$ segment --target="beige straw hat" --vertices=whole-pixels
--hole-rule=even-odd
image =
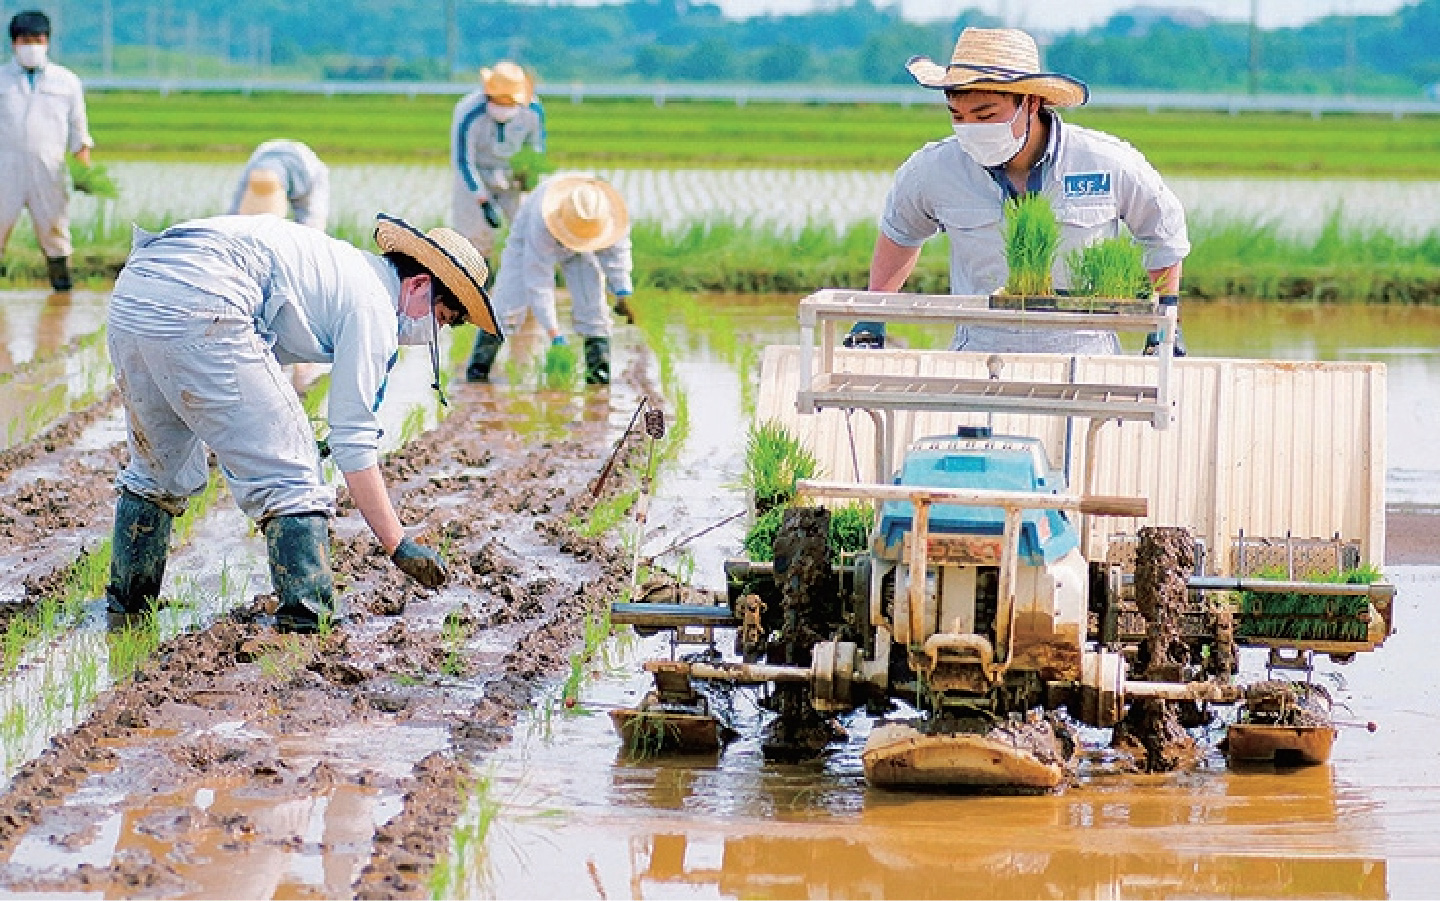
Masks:
[[[497,63],[494,68],[481,68],[480,77],[484,91],[488,98],[518,105],[528,104],[533,97],[534,92],[533,79],[517,64],[508,60]]]
[[[395,252],[407,255],[424,267],[454,295],[465,308],[470,322],[491,335],[500,334],[489,298],[484,286],[488,273],[488,267],[483,257],[468,240],[452,229],[437,227],[423,233],[400,218],[382,213],[378,214],[374,238],[382,252]]]
[[[271,214],[282,217],[287,215],[289,206],[284,183],[280,175],[272,170],[264,168],[256,168],[249,173],[244,193],[236,211],[242,215]]]
[[[949,66],[941,66],[927,57],[913,56],[905,67],[922,87],[946,90],[977,90],[1039,96],[1052,105],[1062,107],[1083,105],[1089,98],[1088,86],[1069,76],[1041,71],[1037,44],[1028,33],[1015,29],[986,29],[970,27],[964,29],[957,42]]]
[[[591,176],[572,175],[554,177],[545,183],[541,209],[542,218],[550,234],[567,248],[578,253],[595,251],[611,246],[623,236],[629,226],[628,213],[624,200],[615,188],[601,179]]]

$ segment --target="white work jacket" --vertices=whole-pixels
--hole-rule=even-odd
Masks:
[[[1042,163],[1040,192],[1050,199],[1061,227],[1061,243],[1053,273],[1054,286],[1063,289],[1071,283],[1065,259],[1070,251],[1119,234],[1122,222],[1144,250],[1144,266],[1152,271],[1180,263],[1190,250],[1182,204],[1142,154],[1128,143],[1104,133],[1063,122],[1050,110],[1052,133],[1046,161]],[[880,230],[898,245],[915,248],[942,230],[950,237],[950,289],[954,294],[989,295],[1004,286],[1008,273],[1002,228],[1005,193],[989,171],[975,162],[952,136],[923,146],[899,167],[880,221]]]
[[[577,253],[555,239],[546,226],[541,212],[549,181],[543,182],[521,203],[501,255],[501,262],[491,294],[498,316],[511,327],[517,323],[516,312],[527,310],[532,311],[544,329],[557,329],[555,306],[556,268],[563,270],[572,300],[572,313],[578,333],[584,336],[608,336],[610,332],[610,308],[606,300],[606,290],[619,296],[633,293],[631,240],[628,229],[613,245],[593,252]]]
[[[296,222],[322,231],[326,228],[330,203],[330,179],[328,167],[307,144],[293,140],[277,139],[261,143],[252,154],[242,173],[229,209],[230,214],[237,213],[245,193],[250,174],[257,169],[265,169],[277,174],[282,182]]]
[[[110,329],[158,339],[181,337],[200,299],[219,299],[238,316],[247,317],[281,363],[303,362],[332,363],[328,416],[333,462],[345,473],[376,465],[382,428],[377,414],[398,349],[399,276],[389,261],[313,229],[270,215],[216,217],[177,224],[157,235],[139,231],[130,258],[115,284],[109,320]],[[234,416],[246,416],[245,409],[234,409]]]
[[[545,128],[543,108],[538,98],[520,109],[510,121],[501,123],[487,115],[488,98],[482,90],[471,93],[458,102],[453,112],[451,134],[451,160],[457,181],[457,188],[462,187],[478,200],[492,199],[499,192],[511,190],[510,159],[527,144],[540,154],[545,152]]]
[[[38,165],[56,179],[63,171],[65,155],[94,145],[89,133],[82,86],[79,78],[67,68],[50,61],[36,72],[33,82],[27,73],[13,58],[0,67],[0,151],[7,159],[5,166],[7,173],[17,171],[8,167],[17,164]]]

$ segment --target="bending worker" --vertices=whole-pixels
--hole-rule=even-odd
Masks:
[[[261,143],[250,157],[240,178],[228,211],[232,214],[256,214],[269,213],[283,218],[292,212],[296,222],[322,231],[326,229],[330,203],[330,187],[329,170],[308,145],[295,140],[277,139]]]
[[[236,502],[265,535],[281,630],[313,631],[335,611],[328,548],[335,493],[322,476],[321,459],[307,415],[280,370],[281,362],[331,362],[328,445],[355,505],[394,564],[427,588],[444,583],[447,565],[435,551],[407,537],[392,505],[378,465],[379,407],[399,344],[435,344],[439,326],[469,322],[492,333],[496,324],[483,288],[487,267],[470,244],[448,228],[422,233],[401,220],[380,215],[374,236],[383,256],[369,253],[310,228],[269,216],[219,217],[180,223],[157,235],[139,231],[127,263],[117,279],[109,311],[108,345],[129,429],[129,461],[120,473],[107,607],[116,614],[140,613],[161,588],[172,520],[208,482],[207,447],[214,452]]]
[[[1002,229],[1005,201],[1030,193],[1040,192],[1051,201],[1062,231],[1054,282],[1061,289],[1070,283],[1063,259],[1074,249],[1121,234],[1122,222],[1142,248],[1146,268],[1161,303],[1178,304],[1182,261],[1190,249],[1182,204],[1142,154],[1126,142],[1097,131],[1062,122],[1054,108],[1082,105],[1088,98],[1088,88],[1074,77],[1042,71],[1035,40],[1020,30],[965,28],[946,67],[920,56],[911,59],[906,68],[921,86],[943,91],[955,135],[922,146],[899,169],[885,203],[868,279],[870,291],[899,292],[917,262],[923,243],[943,230],[950,240],[950,292],[959,295],[990,295],[1004,286],[1008,274]],[[1002,352],[1116,353],[1120,349],[1114,332],[1080,331],[1067,332],[960,326],[951,349]],[[883,323],[859,322],[844,341],[850,346],[883,346]],[[1185,353],[1177,335],[1176,354]]]
[[[604,180],[588,175],[567,175],[548,178],[520,205],[503,250],[492,296],[506,335],[514,335],[531,313],[554,344],[567,343],[559,329],[555,295],[557,265],[563,273],[571,295],[573,326],[584,342],[585,379],[588,384],[609,384],[610,376],[611,309],[606,300],[607,286],[622,304],[633,294],[631,245],[627,207],[618,191]],[[487,381],[502,339],[482,330],[477,333],[466,375],[469,381]]]
[[[451,132],[451,158],[455,173],[452,200],[452,225],[488,258],[492,253],[497,233],[506,217],[514,219],[525,187],[517,182],[511,167],[511,158],[527,144],[540,154],[545,152],[545,128],[543,108],[535,94],[532,78],[515,62],[503,61],[481,71],[482,88],[462,98],[454,108]]]
[[[93,141],[89,133],[81,80],[70,70],[47,59],[52,25],[45,13],[33,10],[17,13],[8,24],[14,57],[0,69],[0,259],[22,209],[28,208],[41,250],[46,257],[49,281],[55,291],[69,291],[72,285],[69,262],[73,249],[69,224],[66,152],[88,167]]]

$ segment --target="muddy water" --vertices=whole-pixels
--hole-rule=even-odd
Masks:
[[[526,721],[494,766],[491,796],[502,808],[484,852],[468,860],[466,891],[481,897],[1285,897],[1433,897],[1440,870],[1440,694],[1428,665],[1432,638],[1440,628],[1440,565],[1387,567],[1400,589],[1397,634],[1379,651],[1344,667],[1322,661],[1316,676],[1335,692],[1344,719],[1376,722],[1378,730],[1345,727],[1329,765],[1311,769],[1231,771],[1213,752],[1199,772],[1166,777],[1109,777],[1098,764],[1062,795],[1025,798],[927,797],[866,789],[858,756],[869,724],[857,717],[846,723],[852,736],[811,766],[764,764],[752,730],[713,757],[639,761],[625,757],[605,710],[635,704],[648,685],[633,661],[671,652],[663,636],[613,650],[631,664],[615,664],[590,685],[580,714]],[[1393,499],[1428,510],[1440,503],[1440,468],[1428,446],[1440,423],[1434,391],[1440,376],[1440,310],[1362,308],[1281,309],[1241,303],[1188,306],[1184,321],[1191,349],[1218,356],[1385,360],[1389,371],[1389,491]],[[744,504],[736,488],[748,415],[737,402],[740,376],[708,342],[690,335],[679,367],[695,416],[686,453],[660,480],[649,518],[667,533],[647,535],[646,553],[713,523]],[[661,558],[666,566],[693,565],[697,584],[723,588],[719,562],[736,550],[742,526],[733,522],[687,544],[692,559]],[[722,309],[739,317],[756,343],[794,340],[793,307],[737,300]],[[753,726],[759,716],[752,694],[734,695],[734,719]],[[1264,656],[1249,651],[1241,663],[1250,679],[1264,674]]]
[[[527,718],[505,751],[478,760],[503,808],[481,857],[467,860],[461,894],[506,897],[727,896],[1123,896],[1423,897],[1440,873],[1432,836],[1440,824],[1440,728],[1433,680],[1424,669],[1440,605],[1440,566],[1390,567],[1400,587],[1399,630],[1381,652],[1321,673],[1355,720],[1375,720],[1380,731],[1347,730],[1327,767],[1294,773],[1230,772],[1213,759],[1200,773],[1146,780],[1108,777],[1097,766],[1065,794],[1039,798],[939,798],[874,792],[862,784],[858,754],[868,724],[851,720],[851,739],[811,766],[765,766],[754,738],[743,738],[708,760],[632,761],[622,756],[605,708],[634,702],[645,686],[636,661],[668,650],[662,638],[615,650],[575,713]],[[366,855],[366,836],[400,807],[395,775],[437,745],[422,716],[394,723],[372,715],[363,732],[349,724],[318,730],[276,750],[300,772],[332,756],[383,777],[378,785],[342,778],[324,792],[264,792],[254,780],[193,779],[179,795],[168,785],[140,785],[150,803],[114,806],[166,736],[146,736],[120,751],[115,780],[98,776],[57,810],[55,827],[26,837],[8,859],[61,868],[164,854],[180,892],[198,896],[333,896],[347,894]],[[1437,425],[1433,404],[1440,319],[1433,311],[1196,305],[1184,313],[1189,344],[1214,355],[1385,359],[1390,365],[1390,486],[1411,504],[1433,506],[1440,493],[1440,468],[1425,451]],[[728,324],[724,341],[701,323],[674,327],[667,337],[690,431],[685,448],[656,484],[642,550],[654,555],[744,508],[738,482],[754,372],[743,348],[794,339],[793,300],[706,298],[707,311]],[[560,438],[583,421],[624,426],[636,399],[617,392],[604,402],[597,393],[506,395],[483,425],[494,446]],[[706,587],[721,588],[720,561],[737,549],[741,526],[731,521],[663,555],[661,562]],[[387,436],[397,437],[413,414],[434,421],[427,358],[407,357],[387,406]],[[230,541],[208,541],[176,568],[196,571],[196,558],[242,570],[263,589],[264,565],[241,521],[215,523]],[[176,810],[210,824],[245,823],[256,834],[295,838],[236,846],[176,818]],[[39,343],[15,318],[9,348],[36,360]],[[617,341],[617,370],[641,356],[631,329]],[[411,621],[436,623],[453,600],[438,595]],[[733,716],[742,727],[758,720],[752,697],[738,695]],[[506,536],[513,553],[526,554],[535,538],[525,530]],[[497,629],[496,657],[525,636]],[[227,742],[236,739],[220,721],[205,727]],[[519,367],[502,362],[508,380],[526,377]],[[486,529],[504,527],[477,504]]]

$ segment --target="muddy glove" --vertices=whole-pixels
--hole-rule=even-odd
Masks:
[[[621,293],[617,292],[614,307],[614,312],[621,317],[628,323],[632,323],[635,321],[633,311],[629,303],[631,293]]]
[[[480,203],[482,213],[487,223],[494,229],[500,229],[502,222],[502,217],[499,209],[491,200],[485,200]]]
[[[428,588],[437,588],[445,583],[448,574],[447,568],[443,560],[437,552],[407,537],[402,540],[391,555],[392,562],[408,576]]]

